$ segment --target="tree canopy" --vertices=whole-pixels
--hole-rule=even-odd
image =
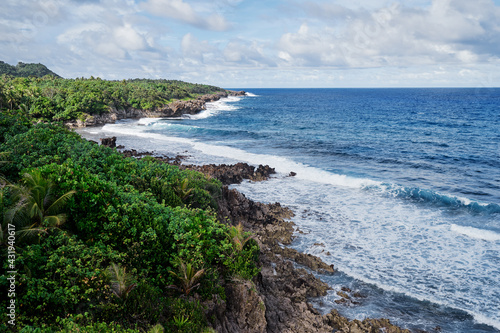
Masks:
[[[138,109],[149,110],[161,107],[171,102],[175,99],[192,99],[203,94],[211,94],[225,90],[211,85],[196,84],[175,80],[164,80],[134,79],[118,81],[103,80],[99,78],[87,78],[65,79],[59,78],[49,75],[42,77],[18,77],[5,74],[0,76],[0,108],[15,110],[21,108],[32,118],[49,121],[53,120],[60,121],[72,120],[83,118],[87,115],[99,115],[109,111],[113,108],[119,109],[132,107]]]
[[[39,64],[31,63],[27,63],[19,62],[15,67],[2,61],[0,61],[0,75],[5,74],[10,75],[16,77],[28,77],[32,76],[37,77],[42,77],[48,75],[60,78],[60,76],[47,68],[45,65],[38,63]]]

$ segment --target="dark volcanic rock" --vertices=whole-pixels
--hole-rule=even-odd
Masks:
[[[199,166],[197,165],[182,165],[183,168],[194,170],[204,173],[204,174],[219,180],[225,185],[242,183],[243,179],[249,179],[255,181],[267,180],[271,174],[275,174],[275,169],[268,166],[259,165],[258,169],[246,163],[238,163],[233,165],[228,165],[224,164],[218,165],[212,164]]]
[[[349,321],[347,318],[341,316],[336,310],[332,310],[330,313],[325,316],[325,320],[331,327],[335,328],[335,332],[348,333],[370,333],[374,332],[397,333],[412,333],[408,330],[400,328],[391,324],[389,320],[385,319],[366,319],[362,321],[356,320]]]
[[[325,295],[329,286],[304,269],[296,269],[291,261],[286,259],[275,250],[280,247],[278,243],[288,244],[292,241],[293,223],[285,220],[290,218],[294,215],[288,208],[282,207],[279,203],[271,204],[262,204],[248,199],[238,191],[224,187],[221,199],[219,201],[219,217],[231,224],[243,223],[246,229],[253,231],[261,249],[260,262],[261,270],[255,282],[258,293],[262,299],[265,310],[266,328],[265,332],[331,332],[332,328],[326,323],[321,315],[307,302],[307,298]],[[325,270],[331,267],[323,263]],[[229,317],[238,315],[226,313]]]
[[[150,152],[138,152],[134,149],[130,150],[125,150],[121,152],[125,157],[137,157],[150,156],[154,153]]]
[[[226,221],[231,224],[235,225],[241,222],[247,229],[253,231],[257,236],[257,240],[263,243],[271,242],[273,245],[277,242],[285,244],[290,244],[293,237],[293,222],[284,220],[293,217],[293,212],[289,209],[280,205],[279,203],[269,204],[258,203],[248,199],[241,193],[234,189],[231,190],[224,186],[222,195],[218,203],[219,208],[218,215],[220,221]]]
[[[246,92],[244,91],[234,91],[228,90],[228,95],[233,96],[245,96],[246,94]]]
[[[101,144],[101,145],[106,146],[112,148],[116,147],[116,137],[112,137],[108,138],[100,138]]]
[[[205,313],[207,318],[211,318],[213,327],[220,333],[234,333],[238,332],[247,333],[262,333],[266,332],[267,323],[265,315],[266,309],[263,299],[258,293],[255,284],[251,281],[247,281],[238,279],[235,279],[225,284],[226,301],[219,299],[215,299],[204,303],[206,309]]]
[[[333,265],[328,265],[319,258],[310,254],[302,253],[294,249],[286,247],[275,246],[273,249],[273,253],[278,254],[286,258],[290,259],[299,264],[305,266],[314,271],[325,274],[328,273],[334,273],[334,269]]]
[[[267,165],[259,165],[250,179],[256,181],[258,181],[267,180],[271,174],[276,174],[275,169]]]

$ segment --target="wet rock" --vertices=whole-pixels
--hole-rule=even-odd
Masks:
[[[357,332],[358,333],[370,333],[374,332],[397,333],[412,333],[408,330],[402,329],[390,323],[390,321],[386,319],[366,319],[362,321],[356,320],[349,321],[347,318],[340,316],[336,310],[332,310],[331,312],[324,317],[325,321],[338,332],[347,333]]]
[[[219,180],[225,185],[242,183],[243,179],[247,179],[257,181],[267,180],[271,174],[275,174],[275,169],[268,166],[259,165],[258,169],[246,163],[238,163],[233,165],[220,164],[220,165],[213,164],[198,166],[200,165],[183,165],[182,168],[194,170],[204,173],[204,174]]]
[[[138,152],[137,150],[133,149],[129,150],[125,150],[121,152],[125,157],[134,157],[139,158],[145,156],[150,156],[154,153],[150,152]]]
[[[101,144],[103,146],[109,147],[111,148],[115,148],[116,146],[116,137],[111,137],[109,138],[100,138]]]
[[[228,95],[233,96],[245,96],[246,94],[246,92],[244,91],[235,91],[227,90],[228,94]]]
[[[292,260],[301,265],[305,266],[314,271],[325,274],[328,273],[334,273],[334,269],[333,265],[329,265],[325,263],[319,258],[310,254],[306,254],[298,251],[294,249],[286,247],[282,248],[278,246],[273,248],[274,252],[284,257]]]
[[[338,294],[337,295],[341,297],[349,300],[350,299],[349,295],[348,295],[344,292],[340,291],[336,293]]]
[[[271,174],[276,174],[275,169],[267,165],[259,165],[258,167],[253,174],[249,179],[253,180],[254,181],[258,181],[267,180]]]

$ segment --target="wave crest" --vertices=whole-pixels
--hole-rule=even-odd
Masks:
[[[462,226],[452,224],[450,228],[453,232],[472,238],[477,239],[488,241],[500,241],[500,234],[496,232],[490,230],[480,229],[472,227]]]

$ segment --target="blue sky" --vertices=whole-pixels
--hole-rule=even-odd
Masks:
[[[500,0],[409,0],[405,1],[363,0],[314,1],[310,0],[279,1],[211,0],[3,0],[0,6],[0,59],[15,65],[18,61],[42,63],[64,77],[98,76],[106,79],[151,78],[179,79],[191,82],[206,83],[228,88],[281,87],[484,87],[500,86]]]

